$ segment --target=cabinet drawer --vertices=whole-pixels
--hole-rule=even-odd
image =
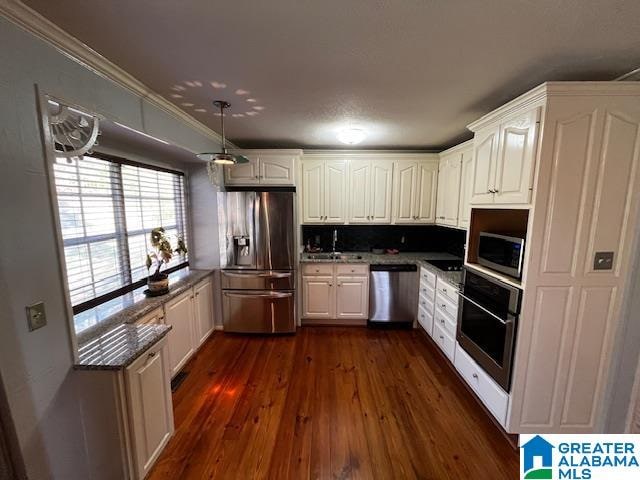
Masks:
[[[457,302],[452,302],[451,298],[442,293],[438,292],[435,299],[436,307],[444,312],[453,319],[457,319],[457,315],[458,307]]]
[[[419,286],[419,295],[423,296],[433,302],[435,298],[435,288],[428,285],[422,282],[421,282]]]
[[[302,271],[303,275],[333,275],[333,264],[308,263],[302,265]]]
[[[433,335],[433,313],[429,312],[422,308],[419,308],[418,313],[418,322],[425,331],[431,336]]]
[[[433,314],[434,310],[434,305],[433,301],[421,295],[419,297],[419,308],[421,308],[428,312],[428,313]]]
[[[458,299],[458,292],[457,288],[451,285],[439,277],[437,279],[437,285],[436,287],[437,291],[445,295],[450,299],[457,305]]]
[[[422,267],[420,270],[420,281],[433,288],[435,288],[436,282],[436,274]]]
[[[438,345],[452,363],[454,361],[454,357],[455,347],[456,343],[454,338],[444,329],[436,322],[434,320],[433,329],[433,338]]]
[[[455,366],[460,374],[476,393],[483,403],[499,422],[504,426],[506,419],[509,395],[502,388],[495,383],[491,377],[478,366],[475,362],[463,349],[460,345],[456,345]]]
[[[142,317],[135,321],[135,325],[155,324],[159,324],[164,323],[164,311],[162,307],[160,307]]]
[[[441,310],[436,306],[434,314],[434,323],[438,324],[441,328],[445,330],[448,334],[454,338],[456,335],[457,319],[452,318]]]
[[[369,266],[366,264],[336,264],[336,274],[338,275],[361,276],[365,276],[369,274]]]

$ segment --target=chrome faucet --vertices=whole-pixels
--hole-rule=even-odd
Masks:
[[[337,234],[337,229],[335,229],[333,230],[332,247],[332,253],[336,253]]]

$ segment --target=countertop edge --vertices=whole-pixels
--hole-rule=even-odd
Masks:
[[[165,338],[172,329],[172,325],[160,324],[158,325],[165,327],[151,342],[138,350],[124,362],[121,364],[115,365],[108,365],[89,363],[82,363],[76,362],[73,366],[73,370],[78,371],[120,371],[125,369],[138,359],[147,351]]]

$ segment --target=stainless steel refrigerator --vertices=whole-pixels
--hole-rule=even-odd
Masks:
[[[227,191],[218,194],[218,203],[220,226],[221,274],[224,328],[226,332],[247,333],[281,333],[296,332],[296,296],[294,213],[295,192],[291,191]]]

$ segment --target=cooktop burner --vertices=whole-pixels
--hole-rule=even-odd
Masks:
[[[441,270],[446,271],[461,271],[463,266],[462,260],[431,260],[425,259],[425,262],[430,264]]]

